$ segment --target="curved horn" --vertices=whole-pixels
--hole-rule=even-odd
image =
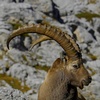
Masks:
[[[41,36],[37,39],[38,40],[33,41],[31,47],[28,49],[30,50],[37,44],[43,41],[50,40],[52,39],[47,36],[43,35]]]
[[[37,44],[44,41],[48,40],[52,40],[50,37],[43,35],[41,36],[37,39],[38,40],[33,41],[31,47],[28,49],[30,50]],[[82,52],[81,51],[79,47],[75,42],[74,39],[70,38],[72,37],[68,35],[65,36],[68,38],[69,38],[75,48],[78,52]]]
[[[63,32],[59,29],[55,27],[48,25],[44,25],[40,24],[36,25],[32,24],[34,25],[24,27],[15,31],[11,34],[7,40],[7,46],[9,49],[9,43],[11,40],[12,39],[17,36],[25,33],[38,33],[42,35],[45,35],[51,38],[60,44],[63,49],[64,49],[67,54],[67,55],[70,59],[75,60],[81,57],[81,53],[78,51],[77,50],[77,49],[80,50],[78,46],[75,42],[67,33]]]

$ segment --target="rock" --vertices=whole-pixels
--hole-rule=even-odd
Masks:
[[[53,62],[59,57],[60,57],[60,53],[64,50],[54,41],[50,43],[46,43],[50,41],[45,41],[47,42],[43,42],[40,48],[37,49],[36,55],[38,64],[44,66],[52,66]],[[47,54],[48,54],[48,55],[47,56]],[[52,56],[51,57],[51,55],[52,55]]]
[[[61,10],[61,11],[65,10],[68,14],[72,14],[73,12],[77,12],[82,10],[87,7],[84,6],[87,4],[87,0],[83,2],[79,0],[66,0],[68,1],[64,0],[63,1],[62,3],[60,0],[55,0],[54,2],[56,3]],[[64,3],[63,4],[63,2],[64,2]],[[62,7],[62,5],[63,5],[63,6]]]
[[[52,9],[51,0],[46,1],[44,0],[37,0],[39,1],[35,0],[34,1],[34,3],[32,0],[28,0],[37,10],[37,11],[50,12]]]
[[[91,66],[89,67],[96,71],[98,72],[96,73],[100,72],[100,70],[98,70],[100,67],[100,60],[95,60],[97,61],[88,61],[87,64],[89,66]]]
[[[11,86],[3,80],[0,80],[0,87],[4,87],[11,88]]]
[[[24,44],[26,48],[30,48],[32,40],[32,38],[30,37],[26,37],[24,41]]]
[[[6,66],[6,62],[2,60],[0,60],[0,70],[1,68],[0,73],[2,73],[0,74],[5,73],[6,69],[6,68],[5,64]]]
[[[36,55],[35,57],[33,52],[25,51],[27,52],[23,52],[16,49],[10,49],[7,53],[6,57],[9,58],[7,59],[13,63],[20,63],[25,64],[31,66],[33,66],[37,64]]]
[[[93,23],[94,29],[96,29],[100,34],[100,18],[93,18]]]
[[[83,97],[87,98],[87,100],[99,100],[100,96],[100,92],[99,94],[100,89],[100,85],[99,84],[100,80],[99,76],[100,78],[100,69],[99,71],[100,65],[99,67],[100,63],[100,60],[95,60],[97,61],[87,61],[86,67],[87,65],[88,67],[86,68],[90,70],[88,70],[92,76],[92,82],[88,85],[90,86],[85,87],[82,91],[81,89],[81,93],[85,96]]]
[[[96,13],[99,14],[100,10],[100,1],[99,0],[95,0],[97,1],[97,3],[91,4],[91,3],[87,5],[89,6],[87,6],[90,11],[91,9],[91,11]]]
[[[33,99],[31,100],[37,100],[38,99],[37,96],[38,98],[37,94],[35,94],[29,97]]]
[[[27,96],[26,96],[21,92],[19,90],[5,87],[0,87],[0,99],[3,100],[29,100]]]
[[[78,27],[74,33],[76,35],[77,39],[80,43],[84,42],[88,43],[95,42],[95,41],[91,34],[87,32],[87,30],[79,26]]]
[[[91,49],[92,48],[89,49],[91,53],[95,55],[95,57],[96,55],[99,60],[100,58],[100,51],[99,53],[100,49],[100,46],[95,46],[95,47]]]
[[[34,90],[30,90],[26,93],[24,94],[27,95],[28,95],[29,99],[30,100],[37,100],[38,95]]]
[[[25,84],[27,85],[37,92],[40,85],[43,81],[44,78],[46,74],[46,72],[42,71],[37,71],[36,69],[29,66],[24,65],[19,63],[18,63],[14,64],[14,65],[10,67],[9,71],[7,71],[7,75],[12,75],[10,76],[15,77],[23,82],[27,83]]]

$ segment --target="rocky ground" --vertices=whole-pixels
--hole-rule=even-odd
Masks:
[[[22,37],[18,37],[11,41],[9,50],[7,50],[6,45],[6,40],[10,33],[14,30],[25,25],[33,24],[34,23],[38,23],[44,20],[55,26],[59,27],[63,30],[68,32],[72,37],[74,37],[82,50],[83,58],[85,61],[85,66],[92,76],[92,83],[88,86],[83,89],[84,90],[78,90],[85,96],[86,100],[100,100],[100,0],[54,0],[54,2],[51,0],[0,0],[0,100],[37,100],[37,95],[38,89],[40,85],[43,81],[46,74],[47,69],[49,68],[57,57],[60,57],[61,52],[63,51],[61,47],[54,41],[53,40],[49,40],[44,42],[39,45],[37,45],[31,50],[33,51],[28,51],[28,49],[32,40],[33,39],[38,38],[38,34],[30,34],[27,36]]]

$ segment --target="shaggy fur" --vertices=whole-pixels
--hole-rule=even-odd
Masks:
[[[71,85],[70,82],[70,77],[68,72],[68,76],[67,74],[66,67],[61,67],[64,66],[64,63],[59,57],[54,63],[50,70],[49,71],[43,83],[40,87],[38,98],[38,100],[85,100],[80,94],[79,96],[81,97],[78,97],[78,94],[76,86]]]

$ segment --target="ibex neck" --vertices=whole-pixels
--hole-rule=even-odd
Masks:
[[[59,69],[61,70],[56,71],[53,73],[48,73],[46,80],[47,79],[46,81],[45,79],[46,84],[48,88],[49,95],[47,100],[77,100],[77,91],[76,87],[73,86],[69,84],[69,82],[68,78],[64,72],[64,70],[63,70]],[[48,76],[49,74],[49,78]]]

